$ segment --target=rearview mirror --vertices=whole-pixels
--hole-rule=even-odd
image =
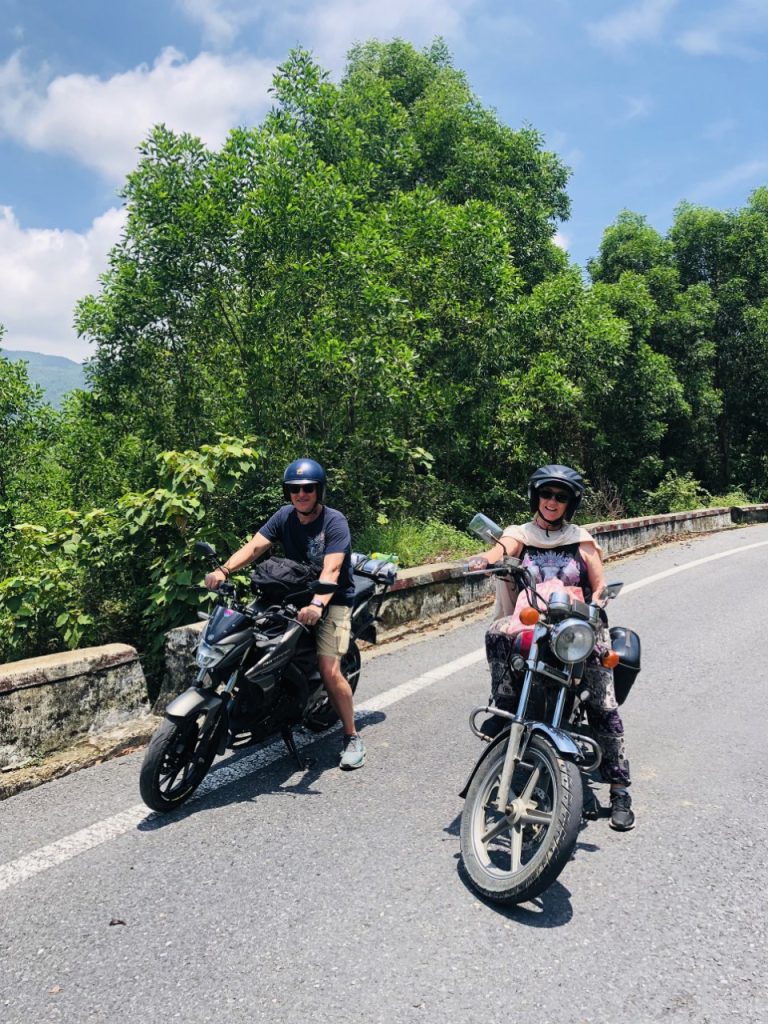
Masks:
[[[615,583],[607,584],[600,594],[598,595],[598,599],[607,601],[617,597],[623,587],[623,582],[617,582]]]
[[[498,541],[503,532],[502,528],[483,514],[477,513],[472,519],[468,525],[468,529],[481,539],[492,545]]]
[[[206,542],[199,540],[195,542],[195,548],[210,558],[216,558],[217,556],[214,548]]]

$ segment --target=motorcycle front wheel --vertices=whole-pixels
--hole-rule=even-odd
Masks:
[[[332,704],[326,694],[306,718],[305,725],[313,732],[323,732],[339,721],[338,716]],[[354,695],[358,684],[361,667],[361,658],[359,650],[355,642],[351,640],[348,651],[341,659],[341,673],[347,679]]]
[[[506,815],[498,811],[496,801],[507,745],[502,744],[489,754],[474,777],[468,790],[462,816],[460,837],[462,862],[472,887],[483,896],[500,903],[513,904],[532,899],[553,883],[571,856],[581,823],[582,787],[580,773],[575,764],[561,757],[552,745],[541,736],[533,735],[513,775]]]
[[[224,719],[221,715],[216,723],[206,731],[202,731],[207,717],[205,711],[201,710],[182,719],[165,719],[155,732],[148,746],[140,773],[140,794],[145,804],[153,810],[161,812],[168,812],[179,806],[190,797],[200,784],[209,770],[216,753],[220,732]]]

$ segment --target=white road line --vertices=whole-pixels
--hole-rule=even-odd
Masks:
[[[768,541],[763,541],[741,547],[729,549],[723,552],[697,559],[647,577],[639,581],[628,584],[623,588],[622,593],[628,593],[680,573],[700,566],[704,564],[757,548],[768,545]]]
[[[144,804],[136,804],[125,811],[87,827],[8,863],[0,866],[0,893],[36,875],[131,831],[145,821],[151,826],[151,821],[160,817],[150,813]],[[356,703],[356,710],[360,716],[379,711],[484,659],[484,650],[478,649],[368,700]],[[287,751],[282,741],[276,741],[231,765],[216,768],[203,782],[186,807],[202,797],[243,778],[284,756]],[[299,749],[317,741],[317,735],[297,734],[295,738]]]
[[[372,713],[383,709],[431,685],[479,662],[485,660],[485,652],[483,648],[479,648],[453,661],[425,673],[415,679],[399,685],[363,702],[355,702],[356,709],[361,713]]]
[[[133,830],[143,822],[149,823],[158,816],[148,813],[144,804],[136,804],[126,810],[0,866],[0,892],[7,890],[38,874],[54,867]],[[377,712],[485,659],[484,648],[479,648],[461,657],[429,671],[418,677],[362,702],[356,703],[357,711],[362,715]],[[190,803],[248,775],[285,755],[285,748],[280,740],[231,765],[217,768],[203,782]],[[694,560],[626,585],[623,592],[627,593],[710,562],[768,545],[767,540]],[[317,741],[317,736],[296,735],[298,748]]]

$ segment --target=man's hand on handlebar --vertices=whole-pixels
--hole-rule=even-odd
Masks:
[[[229,578],[229,574],[220,567],[205,575],[204,582],[205,587],[209,590],[217,590],[221,584]]]
[[[313,604],[309,604],[299,610],[296,616],[296,620],[302,624],[309,627],[317,625],[323,614],[323,610],[319,605]]]

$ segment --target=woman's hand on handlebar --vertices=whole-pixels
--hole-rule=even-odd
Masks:
[[[467,564],[467,572],[478,572],[487,569],[490,564],[487,557],[483,555],[475,555],[470,558]]]

